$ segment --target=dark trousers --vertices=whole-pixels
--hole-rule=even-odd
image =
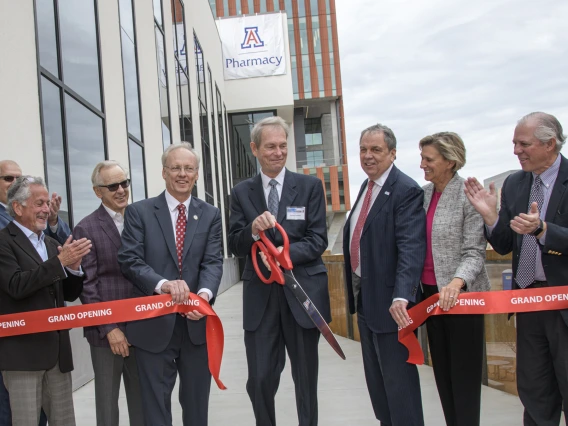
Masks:
[[[382,426],[424,426],[424,422],[419,377],[416,365],[407,363],[408,355],[408,349],[398,342],[398,333],[373,333],[367,325],[361,304],[359,299],[357,311],[365,375],[367,386],[376,418],[381,421]]]
[[[292,375],[295,387],[297,411],[300,426],[316,426],[318,421],[317,383],[318,375],[318,345],[320,333],[317,328],[305,329],[298,325],[291,312],[281,285],[272,284],[271,292],[266,310],[259,326],[255,331],[245,331],[244,339],[246,350],[248,370],[248,379],[246,387],[253,406],[257,426],[275,426],[275,396],[278,389],[281,374],[285,366],[286,350],[290,359]]]
[[[480,416],[484,331],[484,315],[441,315],[428,318],[426,323],[429,345],[432,358],[434,375],[445,417],[447,426],[480,426]],[[425,298],[439,292],[436,285],[423,285]]]
[[[568,328],[559,311],[543,311],[541,312],[517,313],[517,385],[519,396],[525,408],[524,413],[524,426],[559,426],[561,414],[564,405],[565,417],[568,398]]]
[[[12,422],[11,412],[8,392],[4,384],[1,374],[0,375],[0,426],[11,426]],[[42,408],[38,426],[47,426],[47,416]]]
[[[187,330],[187,320],[178,314],[171,341],[163,352],[155,353],[136,348],[136,353],[143,407],[144,421],[145,426],[172,426],[171,401],[171,396],[178,373],[180,378],[179,399],[183,413],[183,426],[207,426],[208,420],[208,411],[211,377],[208,366],[207,345],[195,345],[191,342]]]
[[[121,380],[124,379],[124,384],[128,408],[130,425],[143,425],[143,417],[142,406],[136,355],[136,350],[133,346],[129,348],[129,356],[124,358],[120,355],[114,355],[109,347],[90,346],[95,382],[95,398],[97,426],[119,426],[119,393]]]

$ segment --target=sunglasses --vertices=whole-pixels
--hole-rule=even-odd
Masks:
[[[0,176],[0,179],[4,179],[3,180],[10,183],[14,181],[17,177],[15,176],[5,175],[7,176]]]
[[[130,179],[129,179],[124,180],[124,181],[107,185],[98,185],[98,187],[102,187],[106,188],[111,192],[115,192],[118,190],[119,186],[123,188],[124,189],[128,188],[130,185]]]

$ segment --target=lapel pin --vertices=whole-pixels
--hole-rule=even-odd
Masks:
[[[391,194],[389,193],[391,192],[385,191],[385,195],[387,195],[387,196]]]
[[[193,218],[194,220],[198,220],[198,216],[196,215],[194,215]]]

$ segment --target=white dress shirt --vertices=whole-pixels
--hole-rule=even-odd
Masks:
[[[191,194],[188,199],[181,203],[176,199],[166,190],[165,195],[166,200],[172,222],[172,231],[174,235],[174,239],[176,239],[176,235],[175,231],[179,214],[178,205],[183,203],[185,206],[186,216],[186,220],[188,219],[190,202],[191,202]],[[169,280],[163,279],[158,282],[154,291],[159,294],[163,294],[161,288],[164,282]],[[213,292],[206,288],[202,288],[197,290],[200,292],[204,292],[208,294],[210,301],[213,297]]]
[[[113,210],[108,207],[103,203],[103,206],[112,219],[120,235],[121,235],[124,228],[124,216],[119,212],[117,212]]]

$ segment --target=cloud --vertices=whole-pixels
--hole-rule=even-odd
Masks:
[[[568,130],[568,33],[565,29],[565,18],[568,14],[568,2],[561,0],[482,0],[475,2],[460,0],[381,0],[336,0],[351,189],[353,202],[365,175],[359,166],[358,143],[360,130],[378,122],[391,126],[398,140],[397,166],[421,184],[425,183],[419,164],[418,141],[425,135],[445,130],[458,132],[464,140],[467,150],[467,163],[461,176],[475,176],[482,180],[505,171],[520,168],[512,149],[512,136],[516,121],[527,113],[540,110],[553,113]]]

